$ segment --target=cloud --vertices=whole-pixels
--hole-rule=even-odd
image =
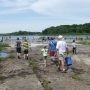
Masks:
[[[21,8],[26,7],[32,3],[30,1],[32,0],[0,0],[0,7],[15,8]]]
[[[89,10],[90,8],[90,0],[0,0],[0,15],[5,14],[9,14],[23,12],[25,10],[31,10],[36,13],[38,13],[42,15],[56,16],[61,17],[65,16],[67,17],[74,16],[78,17],[76,16],[80,17],[78,16],[85,16],[83,15],[88,16],[90,16]]]
[[[77,14],[78,13],[79,14],[80,13],[85,14],[83,13],[88,13],[90,6],[90,0],[38,0],[37,2],[33,3],[31,7],[32,9],[33,10],[38,13],[44,14],[48,14],[54,16],[59,16],[68,15],[66,16]]]
[[[7,31],[7,32],[11,30],[14,31],[21,29],[29,30],[28,29],[36,31],[38,30],[39,31],[47,27],[52,26],[56,26],[62,24],[64,24],[85,23],[90,21],[90,11],[89,13],[90,5],[90,0],[0,0],[0,30],[3,32]],[[8,16],[5,16],[6,15]]]
[[[0,15],[7,14],[19,13],[19,11],[30,9],[31,4],[36,0],[0,0]]]
[[[36,12],[43,14],[50,14],[52,10],[53,9],[58,7],[56,7],[60,1],[58,0],[38,0],[38,1],[34,3],[31,5],[31,9]],[[59,5],[60,5],[60,4],[59,3]]]

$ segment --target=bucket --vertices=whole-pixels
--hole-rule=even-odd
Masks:
[[[66,56],[65,59],[66,65],[68,66],[72,65],[72,60],[70,56]]]

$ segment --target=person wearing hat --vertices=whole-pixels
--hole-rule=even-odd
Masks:
[[[59,63],[58,69],[62,71],[62,72],[65,71],[64,63],[65,53],[67,49],[67,45],[65,41],[64,42],[63,37],[64,36],[60,35],[58,37],[57,45],[56,46],[58,58],[59,60],[58,59]]]

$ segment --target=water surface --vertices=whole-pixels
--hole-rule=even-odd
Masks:
[[[0,57],[2,58],[4,58],[8,57],[8,53],[4,52],[0,52]]]

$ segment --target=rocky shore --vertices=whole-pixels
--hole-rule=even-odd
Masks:
[[[15,51],[15,48],[11,48],[10,46],[7,50],[10,54],[11,56],[0,63],[0,90],[90,90],[90,46],[86,45],[78,45],[77,49],[77,53],[78,54],[74,55],[71,54],[73,62],[72,69],[73,70],[66,73],[63,73],[57,70],[57,66],[51,61],[49,57],[48,58],[48,65],[44,70],[43,65],[43,58],[41,53],[41,49],[43,46],[43,44],[39,44],[41,45],[37,45],[31,48],[33,49],[29,51],[29,58],[28,60],[24,60],[23,57],[23,52],[21,59],[17,59]],[[34,43],[33,45],[35,45]]]

